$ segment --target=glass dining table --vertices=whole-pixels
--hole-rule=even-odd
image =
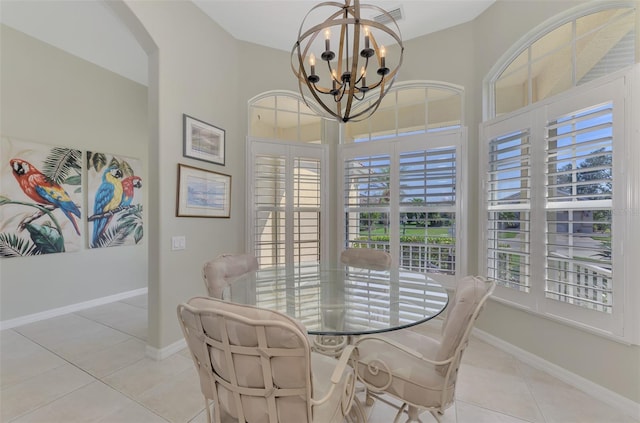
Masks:
[[[379,271],[339,265],[326,265],[320,262],[264,267],[255,272],[248,273],[233,281],[223,292],[223,299],[233,302],[253,305],[282,312],[302,322],[306,327],[309,334],[327,336],[354,336],[392,331],[410,327],[427,321],[439,315],[447,306],[448,296],[444,287],[425,274],[395,268]]]
[[[352,343],[355,336],[393,331],[413,326],[430,320],[442,313],[448,303],[448,295],[444,287],[425,274],[394,268],[387,270],[372,270],[340,265],[328,265],[321,262],[265,267],[254,272],[250,272],[234,280],[224,289],[222,299],[232,302],[257,306],[282,312],[302,322],[311,336],[313,351],[337,357],[345,346]],[[356,395],[347,422],[366,423],[364,408]]]

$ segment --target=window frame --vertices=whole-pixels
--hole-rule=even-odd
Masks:
[[[540,39],[563,25],[589,15],[611,9],[620,9],[624,8],[635,9],[636,14],[640,13],[637,2],[631,1],[612,1],[610,2],[592,2],[569,9],[543,22],[525,34],[505,52],[489,71],[483,81],[483,121],[496,118],[496,106],[495,83],[502,74],[520,54]],[[528,101],[527,105],[520,109],[506,114],[510,115],[531,106],[532,102]],[[636,64],[640,59],[637,55],[638,47],[636,44]],[[640,31],[636,22],[635,31]],[[575,88],[575,81],[572,81],[572,88]],[[638,43],[638,37],[636,33],[636,43]],[[575,35],[571,43],[575,42]],[[576,63],[571,63],[574,68]],[[635,21],[638,22],[638,16]]]
[[[317,159],[320,164],[320,213],[319,224],[320,228],[318,236],[320,246],[319,257],[328,257],[329,252],[327,242],[322,241],[328,239],[327,230],[328,226],[328,196],[326,187],[328,186],[328,167],[327,163],[328,151],[328,145],[312,144],[302,144],[297,142],[273,141],[248,138],[247,170],[248,186],[246,199],[247,209],[245,220],[247,229],[245,233],[247,250],[250,254],[256,254],[255,233],[255,219],[256,209],[254,200],[256,191],[255,170],[255,160],[258,155],[266,154],[273,155],[282,155],[285,159],[285,188],[287,200],[284,209],[285,220],[284,224],[285,236],[284,244],[285,252],[285,262],[293,262],[295,258],[294,246],[295,242],[294,214],[297,207],[293,204],[294,198],[294,175],[293,171],[295,160],[299,158],[306,158]]]
[[[339,210],[338,223],[339,227],[343,228],[339,238],[338,253],[343,249],[347,241],[344,229],[346,226],[345,215],[348,211],[345,207],[344,181],[345,176],[344,165],[346,160],[364,156],[390,155],[390,181],[391,189],[389,211],[389,246],[394,263],[398,263],[400,251],[400,213],[404,206],[399,203],[399,180],[400,154],[407,152],[435,149],[452,146],[456,148],[456,200],[455,204],[456,222],[456,244],[455,273],[450,275],[441,273],[428,273],[429,276],[451,289],[455,288],[457,279],[466,275],[468,267],[467,240],[465,235],[466,212],[463,208],[466,196],[467,174],[464,163],[467,163],[467,129],[465,127],[440,133],[427,133],[399,136],[373,142],[367,142],[344,144],[340,145],[338,154],[341,165],[338,171],[338,179],[341,183],[338,206]]]
[[[627,164],[640,161],[638,131],[640,124],[631,117],[638,111],[638,98],[632,95],[634,87],[640,86],[640,65],[636,64],[633,68],[619,71],[517,111],[499,117],[481,124],[480,135],[480,191],[486,194],[488,165],[489,141],[509,130],[529,128],[531,140],[532,172],[532,198],[541,201],[532,201],[531,218],[531,265],[535,272],[532,276],[531,290],[529,294],[515,291],[497,285],[493,298],[498,301],[620,342],[637,344],[640,340],[640,328],[637,322],[638,312],[634,306],[640,297],[640,286],[634,286],[631,279],[640,269],[633,254],[640,254],[640,248],[634,240],[640,226],[633,218],[637,219],[640,185],[640,172]],[[613,298],[614,308],[611,315],[561,302],[545,297],[546,233],[546,212],[554,207],[547,207],[546,194],[547,189],[545,156],[547,123],[557,117],[609,101],[614,102],[613,119],[614,142],[613,164],[614,184],[612,205],[613,217],[612,229],[613,283]],[[479,270],[487,275],[487,218],[488,206],[487,195],[480,199]]]

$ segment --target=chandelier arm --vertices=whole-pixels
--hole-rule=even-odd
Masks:
[[[316,86],[316,84],[312,84],[314,89],[319,93],[324,94],[332,94],[332,90],[326,89],[328,88],[320,87]]]

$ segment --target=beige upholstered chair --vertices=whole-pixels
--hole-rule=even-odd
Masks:
[[[356,342],[359,351],[358,378],[366,385],[369,395],[384,400],[379,394],[387,394],[403,402],[393,423],[398,422],[406,408],[409,418],[407,422],[414,421],[418,422],[418,414],[428,409],[439,423],[439,417],[453,402],[460,361],[475,321],[488,298],[495,288],[495,282],[489,282],[480,277],[469,276],[461,279],[453,296],[450,300],[448,314],[444,320],[440,339],[435,339],[410,331],[401,331],[385,336],[364,336]]]
[[[204,283],[210,297],[221,298],[225,287],[234,279],[244,274],[258,269],[258,262],[255,256],[248,254],[222,254],[206,263],[203,267],[203,275]]]
[[[340,258],[341,263],[345,265],[355,267],[376,270],[386,270],[390,268],[392,261],[391,255],[385,251],[381,250],[365,248],[351,248],[342,251]]]
[[[210,401],[213,401],[214,422],[269,423],[324,423],[343,422],[353,402],[355,383],[355,372],[348,364],[354,352],[354,346],[348,346],[339,360],[311,352],[305,326],[287,315],[275,311],[222,301],[214,298],[196,297],[177,307],[178,318],[200,378],[200,386],[206,403],[208,423],[211,423]]]

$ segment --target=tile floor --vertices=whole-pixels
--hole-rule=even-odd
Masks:
[[[147,296],[140,296],[0,332],[0,422],[39,422],[52,423],[91,422],[118,422],[135,423],[170,422],[201,423],[206,421],[196,372],[187,350],[181,351],[161,361],[155,361],[145,357],[147,310]],[[518,422],[569,423],[640,422],[544,373],[534,369],[511,356],[477,339],[472,339],[464,357],[457,388],[455,405],[448,409],[443,418],[443,423],[514,423]],[[367,409],[370,423],[390,423],[395,410],[379,402]],[[428,413],[423,415],[424,423],[435,421]],[[420,330],[430,330],[427,325]]]

